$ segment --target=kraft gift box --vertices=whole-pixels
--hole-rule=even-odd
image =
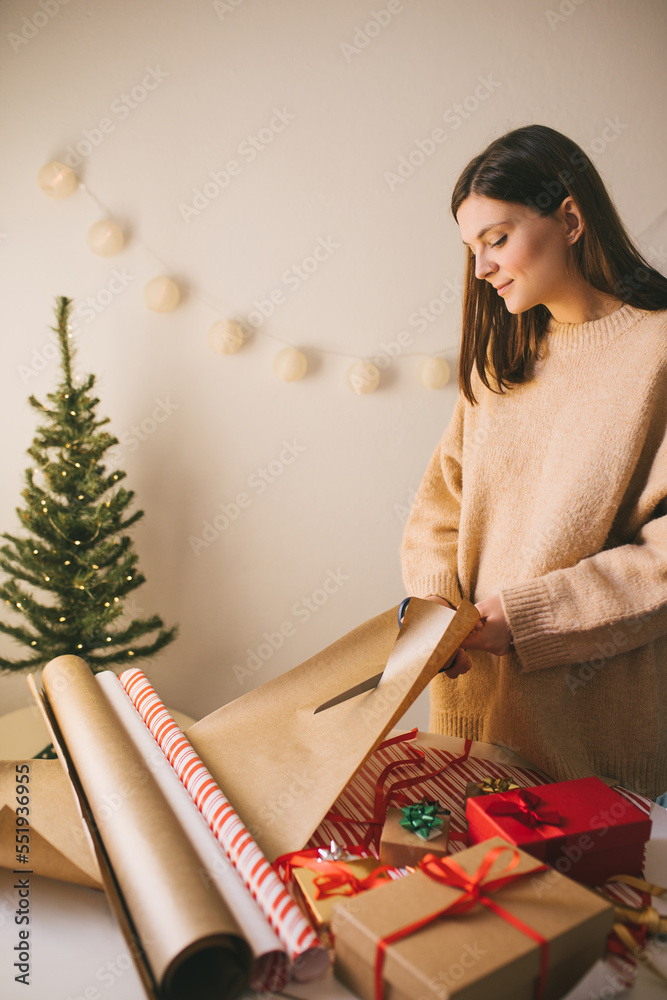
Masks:
[[[431,853],[437,856],[447,855],[450,815],[442,815],[443,825],[437,828],[437,835],[431,839],[422,838],[412,831],[400,825],[400,821],[403,815],[402,809],[388,808],[379,846],[380,863],[397,867],[414,867],[426,854]]]
[[[613,925],[613,908],[602,897],[553,870],[500,838],[493,838],[457,854],[455,859],[433,859],[436,865],[457,864],[470,879],[491,857],[492,861],[480,888],[496,911],[478,902],[464,912],[437,917],[445,908],[462,904],[465,889],[439,882],[420,869],[405,878],[335,905],[332,923],[335,939],[335,974],[361,1000],[449,1000],[457,997],[474,1000],[533,1000],[543,972],[543,1000],[560,1000],[605,952],[606,938]],[[381,966],[381,992],[376,992],[375,972],[380,942],[389,939]],[[400,940],[391,941],[392,936],[435,915],[435,919]],[[489,884],[505,874],[509,863],[517,880],[497,888]]]

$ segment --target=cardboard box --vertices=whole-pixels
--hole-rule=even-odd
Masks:
[[[540,977],[541,949],[538,942],[480,903],[464,913],[437,918],[413,934],[388,946],[383,965],[383,1000],[445,1000],[457,997],[467,1000],[532,1000]],[[598,895],[545,866],[521,850],[514,871],[525,876],[491,893],[490,900],[548,941],[548,963],[543,1000],[560,1000],[605,952],[606,938],[613,925],[613,907]],[[405,878],[334,905],[332,926],[335,936],[335,975],[356,995],[365,1000],[375,1000],[374,967],[379,940],[462,899],[462,889],[444,885],[419,870]],[[472,876],[492,848],[513,848],[501,838],[494,838],[457,854],[454,861]],[[504,850],[493,864],[484,881],[499,877],[513,855]]]
[[[610,876],[621,873],[639,875],[643,868],[645,847],[651,832],[651,819],[624,797],[595,776],[504,793],[471,798],[465,803],[470,844],[474,844],[494,836],[501,836],[574,879],[589,885],[600,885]],[[539,800],[533,812],[546,817],[555,812],[558,818],[558,823],[541,823],[533,827],[515,816],[498,814],[502,808],[515,807],[534,796]]]
[[[426,854],[431,853],[437,856],[447,855],[450,818],[449,814],[440,816],[444,824],[436,829],[437,836],[426,839],[421,838],[412,831],[400,825],[400,821],[403,816],[402,809],[388,808],[379,846],[380,863],[396,867],[415,867]]]

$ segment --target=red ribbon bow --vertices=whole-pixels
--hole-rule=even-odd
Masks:
[[[437,919],[466,912],[478,904],[485,906],[504,920],[540,945],[540,975],[535,1000],[540,1000],[545,984],[549,961],[548,941],[518,918],[504,909],[488,897],[488,895],[521,878],[548,870],[548,866],[543,864],[524,872],[512,872],[519,862],[520,856],[517,849],[499,846],[490,850],[485,856],[475,873],[471,875],[465,872],[452,857],[438,858],[431,854],[426,855],[419,863],[419,868],[428,876],[445,885],[462,890],[462,895],[445,907],[387,935],[378,942],[375,961],[375,1000],[382,1000],[383,990],[382,969],[387,948],[392,944],[418,931]],[[498,856],[509,850],[512,854],[511,860],[494,879],[486,878]]]
[[[520,789],[502,793],[503,798],[488,802],[485,810],[487,815],[500,816],[511,816],[529,828],[534,829],[541,825],[550,825],[561,826],[564,820],[555,809],[541,808],[541,801],[538,795],[525,789]]]
[[[355,895],[372,888],[390,879],[389,872],[393,870],[390,866],[380,865],[365,877],[360,880],[344,862],[324,862],[328,865],[334,865],[338,867],[338,871],[319,874],[313,881],[316,899],[327,898],[334,895]],[[314,864],[312,870],[317,870]]]
[[[463,754],[454,758],[431,772],[419,774],[394,782],[385,793],[384,784],[390,773],[396,769],[407,765],[426,766],[426,755],[420,747],[412,746],[406,747],[414,756],[391,762],[385,766],[378,776],[375,789],[372,819],[357,819],[341,815],[331,811],[325,816],[325,820],[337,824],[346,824],[363,825],[368,827],[361,846],[366,850],[373,844],[377,850],[387,809],[391,801],[403,804],[409,803],[400,790],[412,787],[439,775],[449,768],[467,760],[472,746],[472,739],[464,742]],[[393,744],[404,743],[415,739],[418,731],[416,727],[408,733],[387,739],[376,749],[381,750]],[[450,840],[458,839],[456,834],[450,834]]]
[[[379,865],[363,878],[358,878],[350,867],[342,860],[335,861],[323,859],[318,849],[311,848],[296,852],[289,852],[279,857],[272,864],[280,876],[280,868],[284,869],[283,881],[287,882],[291,879],[294,867],[306,868],[316,873],[316,877],[313,881],[316,899],[325,898],[334,895],[354,895],[372,888],[391,878],[389,872],[396,870],[389,866]],[[355,849],[351,847],[350,852],[355,854]]]

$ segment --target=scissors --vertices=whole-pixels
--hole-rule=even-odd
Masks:
[[[384,670],[360,683],[350,688],[322,704],[315,710],[314,715],[336,705],[344,702],[360,694],[373,689],[379,684],[384,672]],[[402,625],[407,607],[410,601],[410,597],[406,597],[400,604],[398,608],[398,619],[399,629]],[[450,668],[441,668],[441,672],[445,671]]]

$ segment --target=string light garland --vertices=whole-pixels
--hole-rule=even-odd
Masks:
[[[442,390],[451,380],[451,368],[443,355],[451,353],[453,349],[432,352],[408,352],[400,349],[390,355],[379,352],[374,358],[318,347],[318,354],[356,359],[346,372],[346,383],[354,394],[364,395],[375,392],[381,384],[381,368],[387,366],[398,358],[422,358],[417,375],[419,383],[428,390]],[[109,256],[119,252],[125,244],[124,233],[111,217],[112,213],[88,187],[78,179],[73,170],[59,161],[50,161],[39,170],[37,178],[40,189],[48,196],[55,199],[67,198],[79,187],[91,199],[104,217],[90,228],[88,234],[88,245],[91,251],[102,256]],[[237,353],[248,338],[250,330],[280,342],[285,346],[274,356],[273,369],[275,376],[286,382],[296,382],[304,378],[308,369],[306,356],[283,338],[267,330],[259,330],[237,320],[221,318],[210,327],[206,335],[208,345],[215,354],[230,355]],[[144,300],[147,307],[156,312],[169,312],[176,308],[181,298],[179,286],[166,272],[150,280],[144,287]],[[219,315],[222,309],[208,295],[195,289],[189,293]],[[166,271],[170,270],[152,248],[139,238],[134,240]],[[647,232],[667,214],[666,208],[640,235]]]
[[[118,253],[123,248],[125,241],[123,232],[117,224],[111,219],[104,219],[91,226],[87,235],[87,245],[92,252],[100,256],[112,256]]]
[[[305,375],[307,371],[307,360],[305,355],[300,351],[293,347],[285,347],[275,355],[273,363],[273,370],[278,377],[287,382],[296,381],[302,379]]]
[[[53,161],[44,165],[38,173],[38,184],[43,193],[54,199],[64,199],[73,193],[79,184],[78,178],[71,168],[57,161]]]
[[[156,312],[168,312],[173,310],[177,306],[180,299],[180,291],[177,284],[172,279],[165,275],[161,275],[148,282],[144,288],[144,299],[147,307]]]
[[[90,198],[104,217],[88,231],[88,247],[96,253],[105,257],[118,252],[125,244],[124,235],[112,218],[109,210],[87,185],[78,180],[72,169],[57,161],[52,161],[41,168],[38,174],[38,183],[42,191],[50,197],[59,199],[67,197],[79,188]],[[207,344],[214,353],[228,355],[238,353],[251,333],[258,333],[284,344],[283,348],[273,357],[273,373],[284,382],[297,382],[304,378],[308,370],[308,363],[305,354],[283,338],[267,330],[252,329],[251,324],[234,319],[221,318],[210,327],[206,335]],[[317,354],[347,358],[355,361],[346,372],[346,383],[354,394],[370,394],[378,389],[381,379],[380,368],[370,357],[326,348],[317,348]],[[179,286],[166,272],[153,277],[143,288],[145,305],[154,312],[169,312],[176,308],[181,298]],[[444,367],[423,369],[429,373],[424,377],[421,366],[417,378],[426,389],[439,389],[448,383],[450,368],[441,356],[452,352],[452,348],[433,353],[400,351],[400,358],[418,358],[435,361],[442,360]],[[195,290],[189,293],[219,315],[221,311],[219,305],[203,292]],[[140,246],[168,273],[169,268],[143,240],[135,237],[134,242]],[[395,356],[381,356],[386,365],[396,360]],[[439,371],[438,378],[433,374],[435,370]]]
[[[377,366],[369,361],[363,360],[355,363],[348,369],[346,378],[347,383],[351,390],[357,394],[368,394],[374,392],[378,388],[380,379],[380,372]]]
[[[243,345],[246,339],[242,327],[238,322],[231,320],[218,320],[209,329],[207,333],[207,342],[213,353],[228,354],[232,354],[237,352]]]

